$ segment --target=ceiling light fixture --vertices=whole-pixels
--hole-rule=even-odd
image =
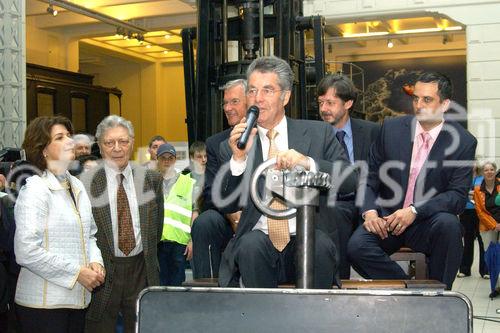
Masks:
[[[441,27],[430,28],[412,29],[402,30],[396,31],[396,34],[404,34],[421,33],[432,32],[449,31],[462,30],[462,26],[450,26],[452,27],[440,28]]]
[[[48,8],[47,6],[47,12],[53,15],[53,16],[57,16],[58,14],[58,10],[54,9],[52,4],[49,4]]]
[[[378,36],[387,35],[390,33],[386,31],[382,31],[384,32],[375,32],[357,33],[345,33],[344,32],[343,37],[347,38],[360,37]]]
[[[452,27],[447,27],[443,30],[448,31],[452,31],[461,30],[463,29],[462,26],[450,26]]]
[[[143,34],[148,32],[148,30],[144,28],[127,22],[105,14],[99,12],[89,8],[76,4],[76,3],[63,0],[41,0],[44,2],[49,4],[49,7],[56,6],[78,14],[93,18],[99,21],[116,27],[120,27],[129,31],[136,33],[141,33]],[[54,16],[56,14],[52,13]],[[49,11],[49,9],[46,10]]]

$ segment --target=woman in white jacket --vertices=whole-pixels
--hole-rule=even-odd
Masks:
[[[37,170],[38,174],[27,179],[26,184],[21,189],[15,205],[16,234],[14,244],[16,259],[21,268],[16,290],[16,312],[23,332],[84,332],[85,308],[89,305],[92,290],[104,282],[104,273],[103,262],[100,251],[96,244],[95,234],[97,230],[92,214],[90,201],[82,183],[76,178],[70,175],[67,170],[74,157],[74,144],[71,138],[72,124],[67,118],[56,116],[35,118],[28,126],[22,146],[25,150],[27,159]]]

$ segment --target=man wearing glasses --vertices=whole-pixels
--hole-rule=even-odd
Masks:
[[[207,161],[205,175],[205,182],[202,195],[203,199],[203,211],[194,222],[192,227],[191,234],[193,242],[193,254],[194,278],[217,278],[219,269],[221,255],[228,242],[232,238],[240,217],[241,211],[225,215],[219,211],[213,202],[211,194],[213,181],[221,166],[220,159],[220,151],[219,147],[222,142],[228,139],[233,126],[239,123],[246,113],[247,108],[246,99],[246,80],[238,79],[226,83],[220,90],[224,90],[222,107],[228,122],[229,128],[206,139]]]
[[[103,286],[94,290],[87,314],[86,328],[87,332],[114,332],[118,313],[123,315],[125,332],[135,332],[135,303],[139,292],[147,286],[159,285],[159,266],[157,254],[157,248],[163,225],[163,200],[162,179],[158,173],[130,163],[129,160],[133,151],[134,139],[134,130],[130,121],[115,115],[107,116],[97,127],[96,136],[104,162],[102,167],[88,173],[82,179],[85,185],[92,204],[93,215],[98,227],[96,236],[98,246],[101,250],[107,275]]]
[[[241,122],[234,127],[228,140],[221,145],[221,162],[229,163],[230,169],[223,174],[221,193],[224,198],[237,191],[248,199],[240,203],[241,194],[232,203],[220,208],[227,212],[233,212],[243,207],[241,217],[236,234],[229,243],[224,252],[219,273],[219,284],[224,287],[239,282],[245,287],[266,288],[275,288],[280,283],[295,282],[295,251],[296,217],[286,220],[274,220],[263,215],[248,197],[250,175],[264,161],[274,156],[276,160],[275,169],[289,169],[302,168],[311,172],[319,171],[332,173],[334,162],[340,170],[347,168],[350,164],[340,144],[335,138],[330,126],[323,122],[291,119],[285,116],[285,107],[290,99],[294,76],[289,64],[281,59],[273,56],[258,58],[252,62],[247,71],[247,105],[256,105],[260,110],[256,128],[252,130],[248,143],[244,149],[238,149],[237,143],[248,124]],[[315,259],[313,288],[332,288],[337,268],[338,254],[331,236],[335,229],[335,221],[329,217],[327,203],[328,193],[324,192],[320,196],[320,204],[315,233],[316,242],[314,252]],[[356,173],[351,173],[345,181],[334,185],[340,193],[349,193],[355,190],[357,180]]]

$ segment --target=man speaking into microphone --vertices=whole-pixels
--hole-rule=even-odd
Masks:
[[[274,220],[263,215],[248,197],[250,176],[260,164],[272,157],[276,158],[275,168],[292,170],[299,167],[314,172],[318,171],[332,173],[334,162],[338,172],[351,164],[327,123],[315,121],[295,120],[285,116],[285,107],[290,100],[294,76],[289,64],[276,56],[256,58],[247,69],[247,105],[255,106],[258,111],[257,128],[247,123],[246,117],[234,127],[228,140],[221,144],[221,163],[229,163],[230,167],[223,176],[221,190],[223,198],[237,192],[248,199],[243,203],[239,196],[229,204],[219,208],[227,213],[243,209],[235,237],[230,241],[224,252],[219,273],[219,283],[222,287],[239,285],[256,288],[275,288],[281,283],[295,283],[295,251],[296,217],[285,220]],[[338,256],[334,242],[336,235],[335,221],[329,218],[327,203],[328,192],[320,193],[320,204],[315,221],[315,243],[314,288],[331,288],[336,279]],[[353,172],[340,184],[336,184],[339,193],[348,193],[355,191],[358,176]],[[283,202],[274,199],[271,207],[278,210],[287,208]]]

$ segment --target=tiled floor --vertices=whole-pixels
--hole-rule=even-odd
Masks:
[[[457,278],[454,283],[453,290],[461,293],[467,296],[472,301],[473,307],[473,317],[484,316],[490,317],[490,319],[498,321],[496,322],[486,320],[476,319],[473,320],[474,333],[500,333],[500,296],[493,300],[490,300],[488,296],[490,292],[490,285],[489,280],[482,279],[475,268],[476,272],[472,272],[472,276],[464,278]]]
[[[493,300],[490,300],[488,296],[490,292],[490,284],[489,280],[482,279],[478,272],[478,254],[477,247],[476,245],[475,258],[472,269],[472,275],[469,277],[455,279],[454,285],[452,290],[459,292],[467,296],[471,301],[473,305],[473,317],[485,316],[498,322],[495,322],[486,320],[476,319],[473,320],[473,329],[474,333],[500,333],[500,296]]]

